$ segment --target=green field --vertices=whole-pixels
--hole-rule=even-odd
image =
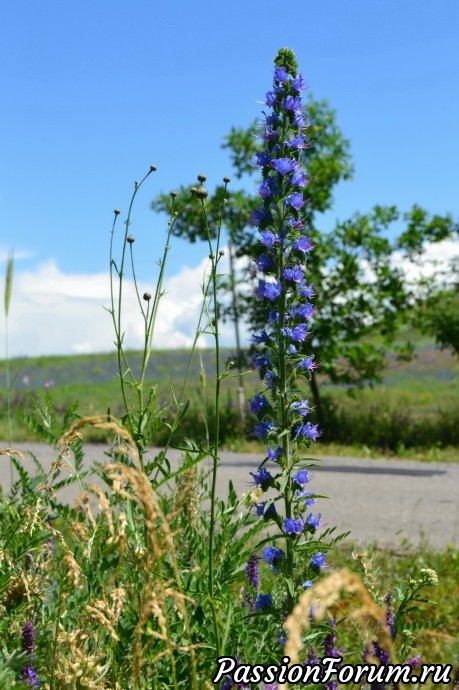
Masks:
[[[457,460],[459,444],[459,360],[448,352],[439,350],[425,339],[418,344],[415,359],[405,363],[389,355],[382,381],[373,387],[367,387],[352,394],[344,387],[334,386],[318,377],[326,410],[326,427],[323,439],[317,444],[316,451],[369,456],[388,454],[432,460]],[[103,354],[15,359],[10,362],[12,421],[12,440],[21,441],[35,438],[23,420],[23,412],[32,412],[34,400],[42,400],[47,393],[52,397],[58,419],[77,400],[79,413],[83,416],[106,413],[109,408],[114,416],[120,416],[123,410],[117,377],[116,353]],[[215,372],[215,353],[209,349],[193,355],[184,399],[191,401],[182,428],[183,435],[204,436],[203,414],[205,409],[211,422],[213,414],[213,383]],[[179,396],[189,360],[189,353],[184,350],[152,351],[147,376],[149,385],[157,386],[157,405],[166,405],[171,398],[170,387]],[[238,450],[256,448],[250,437],[250,419],[242,426],[238,423],[237,396],[238,378],[231,375],[223,381],[221,398],[222,432],[224,446]],[[6,362],[0,363],[0,437],[7,440]],[[244,378],[247,398],[260,389],[257,374],[248,367]],[[127,355],[134,371],[140,369],[140,353],[131,352]],[[88,432],[87,440],[103,440],[99,432]],[[206,380],[206,394],[202,391],[201,358]],[[223,349],[222,362],[232,358],[232,351]]]

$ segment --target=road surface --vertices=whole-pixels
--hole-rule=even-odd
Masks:
[[[347,457],[322,457],[321,467],[312,469],[312,479],[308,487],[314,493],[327,495],[328,499],[321,499],[314,509],[322,513],[324,527],[336,526],[340,532],[351,530],[350,539],[357,544],[371,543],[398,548],[407,544],[417,546],[423,540],[436,550],[452,545],[459,548],[459,465],[413,461],[356,459]],[[250,471],[256,471],[260,456],[222,451],[217,490],[220,496],[225,496],[229,480],[233,481],[237,492],[241,494],[252,490]],[[39,443],[20,443],[14,447],[24,453],[30,449],[48,469],[55,456],[55,451]],[[85,466],[89,468],[93,460],[104,462],[111,461],[104,455],[105,447],[88,443],[85,447]],[[9,491],[10,471],[8,456],[0,456],[0,480],[5,492]],[[76,484],[61,490],[60,496],[70,502],[79,494]],[[34,466],[30,456],[25,455],[25,467],[32,472]],[[0,449],[5,447],[0,441]]]

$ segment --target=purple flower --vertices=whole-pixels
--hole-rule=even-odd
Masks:
[[[247,562],[245,570],[245,574],[249,582],[256,591],[259,587],[259,575],[258,564],[259,558],[258,554],[252,554],[249,558]]]
[[[392,640],[394,640],[395,636],[395,620],[393,607],[392,602],[392,593],[389,591],[386,595],[384,601],[387,607],[386,616],[386,625]]]
[[[284,553],[282,549],[272,546],[267,546],[262,549],[263,559],[267,563],[272,566],[276,566],[280,560],[282,560],[284,556]]]
[[[305,148],[305,137],[303,133],[300,133],[290,140],[286,141],[285,144],[291,148],[296,149],[300,149]]]
[[[303,589],[308,589],[312,587],[313,586],[313,582],[310,580],[306,580],[302,585]]]
[[[293,186],[301,188],[305,187],[307,183],[307,177],[306,172],[302,169],[296,169],[290,177],[290,181]]]
[[[270,338],[265,329],[263,329],[259,335],[255,334],[252,335],[252,339],[255,344],[268,343]]]
[[[270,594],[266,594],[260,593],[260,595],[259,593],[255,602],[255,609],[258,610],[263,610],[269,608],[271,608],[273,604],[272,600],[272,596]]]
[[[303,253],[308,253],[313,249],[313,245],[310,239],[307,236],[303,235],[295,241],[293,246],[295,250],[299,251]]]
[[[272,92],[268,92],[266,93],[266,97],[265,104],[269,107],[271,107],[276,104],[276,97],[274,93]]]
[[[22,631],[22,649],[29,655],[33,654],[35,645],[35,632],[33,624],[29,621],[24,624]]]
[[[264,254],[262,254],[254,261],[259,271],[267,271],[273,268],[274,264],[272,258],[268,257]]]
[[[19,680],[24,681],[27,686],[33,688],[40,688],[40,683],[38,679],[37,674],[34,668],[31,664],[26,664],[22,669],[19,676]]]
[[[297,166],[296,162],[289,158],[279,158],[271,161],[271,166],[282,176],[294,171]]]
[[[272,221],[272,217],[270,212],[267,209],[263,208],[261,209],[256,209],[252,212],[251,219],[254,225],[259,225],[263,223]]]
[[[294,116],[293,123],[296,127],[301,128],[299,129],[304,128],[306,124],[306,120],[304,114],[301,112],[296,112]]]
[[[278,133],[271,127],[273,126],[266,126],[263,134],[260,138],[266,140],[272,139],[274,139],[278,138]]]
[[[294,111],[300,111],[301,113],[301,100],[299,97],[295,96],[286,96],[288,97],[284,99],[283,105],[286,110]]]
[[[296,430],[296,437],[304,437],[314,441],[320,436],[320,432],[318,429],[318,425],[313,425],[309,422],[297,426]]]
[[[308,400],[302,400],[300,401],[296,401],[291,403],[290,407],[290,411],[292,412],[296,412],[303,416],[306,416],[310,410]]]
[[[260,421],[254,428],[254,434],[256,438],[261,439],[266,436],[274,429],[275,429],[275,425],[273,421]]]
[[[279,446],[278,445],[276,449],[272,449],[272,448],[268,446],[267,449],[267,457],[271,460],[277,462],[278,462],[281,457],[283,454],[283,449]]]
[[[313,288],[315,287],[311,284],[312,285],[307,285],[305,282],[304,284],[300,286],[300,295],[305,298],[307,299],[311,299],[315,294]]]
[[[417,655],[406,660],[405,664],[409,665],[413,669],[415,669],[419,664],[422,658],[422,656],[421,655]]]
[[[308,513],[306,520],[307,527],[311,527],[315,529],[318,529],[320,525],[321,518],[321,514],[314,515],[313,513]]]
[[[272,325],[278,322],[279,318],[279,312],[275,310],[271,310],[269,314],[268,320],[271,325]]]
[[[271,408],[269,401],[264,396],[260,395],[255,395],[253,399],[249,401],[250,409],[253,414],[257,415],[264,410]]]
[[[309,333],[307,324],[299,324],[293,328],[287,327],[283,329],[283,332],[286,337],[291,339],[296,342],[302,342],[308,337]]]
[[[262,355],[256,355],[253,361],[255,368],[259,370],[269,366],[271,362],[270,358]]]
[[[310,303],[304,303],[295,308],[294,315],[302,318],[311,319],[314,314],[314,305]]]
[[[269,183],[267,179],[265,179],[262,183],[259,189],[259,193],[262,198],[265,199],[271,195],[272,193]]]
[[[282,288],[281,284],[277,281],[272,282],[268,283],[264,280],[260,280],[256,292],[257,297],[262,298],[266,298],[272,301],[276,300],[282,292]]]
[[[271,162],[271,158],[268,152],[258,152],[255,154],[255,158],[254,162],[256,165],[263,166],[269,165]]]
[[[304,199],[303,194],[299,192],[295,192],[286,198],[286,202],[296,210],[300,210],[304,205],[305,203]]]
[[[264,501],[263,503],[257,504],[255,509],[258,516],[262,516],[264,518],[274,518],[277,513],[275,506],[273,502],[269,503],[268,507],[266,508],[268,501]]]
[[[22,668],[19,677],[20,680],[25,681],[26,685],[33,688],[39,688],[40,684],[35,670],[31,662],[34,658],[33,654],[35,645],[35,630],[33,624],[29,621],[24,624],[22,631],[22,649],[28,655],[29,660]]]
[[[298,73],[296,77],[294,78],[292,82],[292,86],[296,91],[301,92],[305,89],[304,79],[301,73]]]
[[[278,239],[276,235],[270,231],[268,230],[264,230],[266,231],[261,232],[261,237],[260,241],[262,245],[268,248],[269,248],[273,247],[276,243]]]
[[[265,467],[260,467],[256,473],[250,472],[256,486],[260,486],[263,488],[267,487],[271,483],[273,478],[269,471],[264,468]]]
[[[310,371],[314,370],[318,366],[314,361],[315,356],[311,354],[311,356],[306,358],[302,358],[297,364],[297,366],[301,369],[307,370]]]
[[[310,480],[310,476],[308,471],[303,469],[304,470],[298,470],[294,476],[292,477],[293,481],[297,483],[298,485],[303,486],[309,482]]]
[[[275,384],[278,379],[278,378],[275,373],[271,370],[267,370],[264,377],[267,387],[271,389]]]
[[[301,267],[296,267],[292,268],[286,268],[284,271],[284,277],[286,280],[293,281],[299,283],[304,279],[304,275]]]
[[[283,528],[285,533],[291,535],[298,535],[302,533],[304,525],[302,520],[300,519],[289,518],[285,518]]]
[[[302,501],[304,505],[308,507],[311,507],[316,503],[316,499],[312,496],[314,496],[313,492],[303,490],[296,492],[296,497],[298,498],[302,498],[307,497]]]
[[[287,71],[284,66],[279,68],[274,69],[274,80],[278,82],[284,82],[288,80],[289,76]]]
[[[319,570],[321,570],[324,568],[326,559],[326,553],[322,552],[318,552],[311,557],[310,561],[310,565],[315,568]]]
[[[372,645],[374,654],[379,661],[381,665],[386,665],[390,663],[390,656],[388,652],[380,646],[377,642],[373,642]]]

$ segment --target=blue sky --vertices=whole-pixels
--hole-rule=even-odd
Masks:
[[[14,249],[17,258],[10,326],[12,350],[19,354],[104,349],[99,338],[90,339],[99,324],[89,324],[89,302],[100,322],[106,293],[103,287],[108,265],[108,246],[113,207],[126,209],[133,183],[155,162],[159,170],[142,190],[134,218],[134,232],[142,243],[139,274],[147,286],[152,283],[166,224],[149,210],[149,201],[158,193],[192,181],[200,170],[207,174],[210,188],[231,171],[227,154],[219,146],[232,125],[245,126],[262,113],[260,103],[270,86],[273,58],[279,46],[293,47],[308,85],[316,98],[327,98],[336,111],[342,131],[351,141],[356,178],[338,188],[334,209],[325,223],[368,209],[375,203],[397,204],[404,211],[417,202],[433,212],[459,214],[457,162],[459,158],[459,52],[457,45],[459,6],[456,0],[303,0],[284,5],[268,0],[177,2],[66,0],[5,0],[0,11],[1,41],[2,140],[0,162],[0,271],[4,274],[4,261],[9,249]],[[203,247],[174,242],[167,271],[178,290],[202,270]],[[70,338],[71,322],[59,325],[74,305],[74,330],[88,329],[80,343]],[[181,313],[170,326],[179,338]]]

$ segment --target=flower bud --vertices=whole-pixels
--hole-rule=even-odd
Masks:
[[[226,184],[230,183],[231,180],[230,177],[226,176],[223,178],[223,182]]]
[[[149,302],[151,298],[151,294],[147,292],[146,291],[143,295],[143,299],[148,302]]]
[[[150,172],[155,172],[157,169],[156,165],[152,164],[151,166],[150,164]]]
[[[171,191],[170,194],[171,198],[174,199],[177,197],[177,192],[175,191]]]
[[[201,173],[199,174],[198,174],[197,178],[201,184],[207,180],[206,175],[205,175]]]
[[[195,188],[195,189],[194,193],[196,197],[200,199],[204,199],[208,196],[208,192],[206,188],[204,186],[200,185],[199,187]]]
[[[114,208],[114,213],[116,216],[120,214],[121,212],[120,210],[116,208],[115,210]]]
[[[132,235],[128,235],[128,237],[126,239],[127,242],[132,245],[135,241],[135,237]]]

